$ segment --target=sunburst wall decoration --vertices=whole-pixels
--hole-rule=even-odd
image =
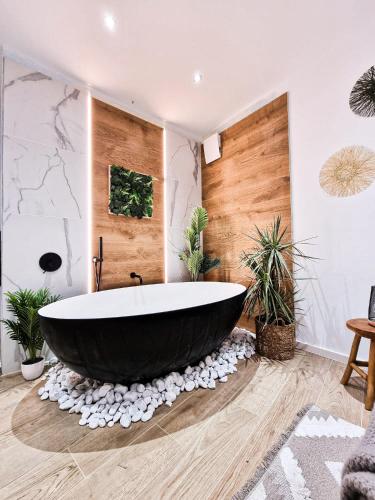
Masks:
[[[373,66],[360,77],[354,86],[350,95],[349,104],[352,111],[356,114],[363,117],[370,117],[375,116],[375,66]]]
[[[369,187],[375,179],[375,153],[371,150],[362,146],[350,146],[342,149],[331,156],[325,163],[320,172],[320,185],[330,196],[345,197],[354,195]]]

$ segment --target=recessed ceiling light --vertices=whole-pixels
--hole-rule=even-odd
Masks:
[[[113,31],[115,30],[115,21],[114,17],[110,14],[106,14],[104,18],[104,23],[108,30]]]
[[[195,71],[193,75],[193,82],[196,84],[202,83],[201,82],[203,78],[203,76],[201,72],[197,71]]]

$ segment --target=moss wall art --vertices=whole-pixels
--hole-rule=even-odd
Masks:
[[[109,213],[116,215],[120,215],[137,218],[152,217],[153,209],[153,180],[152,176],[141,174],[116,165],[110,165],[109,170],[109,188],[110,192],[109,197]]]

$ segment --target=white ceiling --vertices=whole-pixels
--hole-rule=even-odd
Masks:
[[[347,33],[357,26],[360,36],[362,21],[375,18],[374,0],[106,0],[0,0],[0,42],[7,52],[14,52],[90,85],[127,107],[173,124],[200,138],[207,136],[243,109],[277,89],[286,89],[291,73],[297,70],[307,58],[316,58],[342,44]],[[106,13],[113,14],[117,29],[112,34],[104,27],[103,18]],[[194,70],[200,70],[204,77],[200,86],[193,85],[192,78]]]

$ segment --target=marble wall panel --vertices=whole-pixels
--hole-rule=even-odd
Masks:
[[[189,223],[192,211],[196,206],[202,206],[201,184],[200,144],[167,129],[165,133],[166,177],[166,207],[165,216],[167,245],[166,250],[166,271],[167,281],[171,282],[188,280],[188,274],[183,263],[179,259],[178,254],[184,247],[183,231]]]
[[[4,292],[21,288],[35,289],[46,286],[53,292],[64,297],[86,292],[88,283],[87,246],[88,221],[87,206],[88,184],[87,145],[87,113],[88,99],[87,92],[77,89],[5,57],[3,83],[4,115],[2,156],[3,160],[2,241],[2,316],[7,317],[6,303]],[[3,373],[19,370],[20,351],[16,343],[10,340],[2,327],[1,336],[1,357]],[[46,252],[57,252],[62,258],[62,267],[54,273],[43,273],[39,266],[39,257]]]

